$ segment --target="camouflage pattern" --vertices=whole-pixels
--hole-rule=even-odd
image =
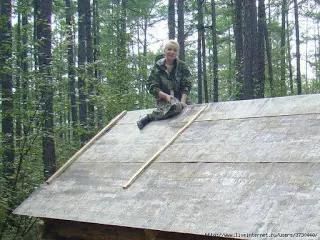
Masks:
[[[180,102],[177,98],[173,97],[171,97],[171,103],[169,103],[165,100],[163,99],[159,99],[157,102],[157,109],[155,110],[150,114],[148,114],[148,117],[152,120],[161,120],[166,119],[170,117],[172,117],[178,114],[182,111],[183,108]]]
[[[147,86],[150,94],[154,95],[157,100],[157,109],[152,113],[147,115],[153,120],[160,120],[168,118],[172,116],[176,115],[182,111],[182,106],[180,102],[182,94],[188,94],[191,88],[191,81],[190,79],[191,75],[186,63],[177,58],[174,62],[174,66],[170,74],[166,69],[165,62],[165,58],[161,58],[160,60],[156,61],[155,65],[152,70],[147,82]],[[174,95],[171,100],[171,104],[166,101],[166,100],[158,98],[158,93],[160,90],[170,95],[170,92],[173,91]]]
[[[174,97],[180,100],[183,93],[188,94],[191,88],[191,81],[190,79],[191,75],[186,63],[177,58],[174,62],[174,66],[170,74],[167,72],[165,64],[165,57],[156,62],[152,70],[147,82],[147,86],[150,94],[151,94],[158,98],[158,93],[161,89],[164,93],[170,94],[170,90],[174,90]]]

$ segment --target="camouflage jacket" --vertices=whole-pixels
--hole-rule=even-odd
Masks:
[[[174,96],[180,100],[183,93],[188,94],[191,88],[191,81],[190,79],[191,75],[186,63],[177,58],[174,62],[174,66],[171,72],[167,72],[165,64],[165,57],[156,62],[152,70],[147,82],[147,86],[150,94],[151,94],[158,98],[158,93],[161,89],[164,93],[170,94],[170,90],[174,90]]]

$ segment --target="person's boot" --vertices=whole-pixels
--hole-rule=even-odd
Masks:
[[[148,115],[146,116],[138,121],[137,120],[137,125],[140,130],[144,128],[146,125],[152,121]]]

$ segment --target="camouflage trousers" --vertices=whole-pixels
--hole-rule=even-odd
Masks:
[[[180,102],[177,98],[173,97],[171,97],[171,103],[168,103],[166,100],[162,99],[157,100],[157,109],[155,110],[150,114],[148,114],[148,117],[152,120],[163,120],[174,116],[178,114],[182,111],[183,108]]]

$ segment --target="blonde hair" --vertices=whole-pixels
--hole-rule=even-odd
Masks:
[[[168,46],[169,45],[175,45],[177,48],[179,54],[180,47],[179,43],[175,40],[171,39],[170,40],[166,40],[164,43],[164,47],[163,51],[165,51],[165,50]]]

